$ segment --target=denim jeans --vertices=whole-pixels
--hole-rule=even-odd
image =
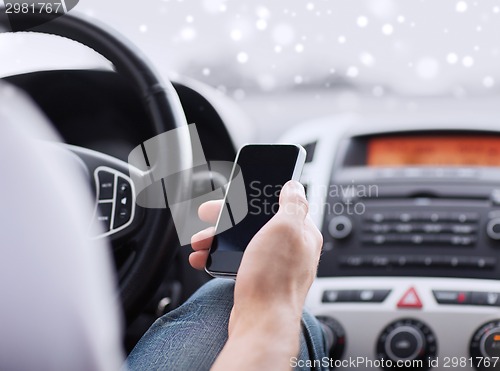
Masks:
[[[128,369],[132,371],[142,370],[209,370],[224,346],[228,336],[227,332],[229,319],[233,303],[234,280],[225,279],[213,279],[198,290],[191,298],[178,308],[168,313],[156,321],[137,344],[127,359]],[[322,329],[315,317],[304,311],[302,322],[302,332],[300,336],[300,350],[297,360],[319,360],[326,355]],[[320,368],[296,367],[295,370],[323,370]]]

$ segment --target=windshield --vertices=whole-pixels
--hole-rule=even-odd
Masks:
[[[286,89],[309,88],[328,90],[339,88],[350,88],[363,90],[377,96],[393,91],[406,94],[448,94],[457,95],[490,93],[500,76],[499,59],[500,49],[500,1],[421,0],[417,1],[370,0],[344,2],[336,1],[269,0],[265,2],[213,0],[192,1],[180,0],[112,1],[82,0],[75,9],[112,26],[136,43],[155,63],[159,69],[185,75],[207,83],[224,91],[231,91],[237,98],[254,91],[274,91]],[[30,61],[11,57],[2,59],[0,69],[7,70],[13,66],[22,71],[22,65]],[[4,53],[13,46],[2,42],[0,48]]]
[[[235,95],[242,95],[251,90],[269,91],[302,87],[312,87],[326,90],[341,87],[353,87],[370,91],[373,95],[381,95],[390,90],[402,93],[419,94],[484,94],[494,87],[500,76],[500,41],[500,1],[482,1],[430,0],[408,1],[383,0],[335,1],[270,0],[265,2],[210,0],[195,1],[163,0],[137,2],[133,1],[116,1],[82,0],[78,9],[110,24],[137,42],[158,64],[167,65],[170,70],[208,83],[223,90],[238,90]]]

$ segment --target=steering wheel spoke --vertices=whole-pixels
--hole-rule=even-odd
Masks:
[[[96,204],[93,221],[96,225],[91,228],[91,233],[97,231],[96,237],[100,238],[104,237],[119,238],[125,232],[132,232],[134,224],[137,225],[138,218],[136,219],[137,210],[135,200],[134,184],[128,176],[114,169],[105,166],[101,166],[95,170],[93,175],[96,183]]]
[[[134,172],[134,178],[137,179],[143,176],[141,171],[120,160],[102,153],[77,146],[63,145],[71,152],[79,157],[85,165],[95,196],[95,204],[93,217],[90,226],[89,234],[91,238],[109,238],[113,241],[129,236],[140,224],[145,212],[143,208],[137,207],[135,185],[128,172]]]

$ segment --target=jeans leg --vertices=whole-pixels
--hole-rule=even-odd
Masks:
[[[198,290],[191,298],[178,308],[168,313],[156,321],[137,344],[127,359],[127,366],[131,371],[140,370],[209,370],[227,341],[227,330],[233,302],[234,281],[227,279],[213,279]],[[315,318],[308,313],[304,313],[303,324],[303,330],[300,341],[300,353],[298,359],[320,359],[324,350],[322,330]],[[303,367],[296,370],[305,370]]]
[[[302,320],[302,331],[300,337],[300,350],[297,358],[297,362],[292,363],[292,365],[297,364],[297,366],[293,369],[296,371],[304,371],[308,370],[315,371],[320,371],[329,370],[321,362],[324,357],[327,357],[326,346],[322,327],[314,316],[307,311],[304,310]]]

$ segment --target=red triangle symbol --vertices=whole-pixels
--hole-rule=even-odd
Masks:
[[[409,289],[405,292],[405,293],[400,300],[397,305],[398,308],[406,308],[419,309],[423,307],[423,305],[415,289],[413,287]]]

